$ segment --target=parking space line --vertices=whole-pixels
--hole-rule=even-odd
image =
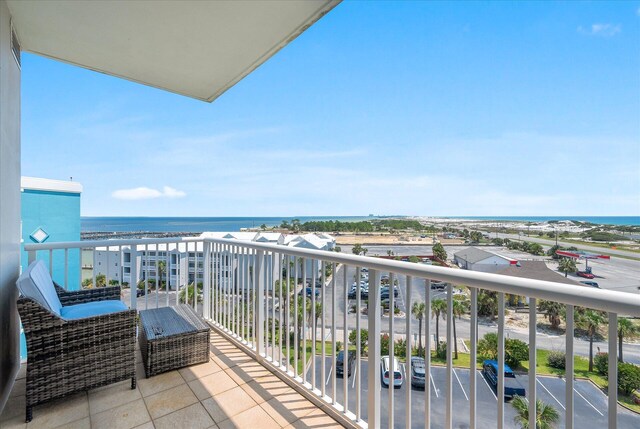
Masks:
[[[439,398],[438,392],[434,381],[432,372],[430,372],[430,379],[433,386],[434,392],[436,396],[436,398]]]
[[[480,376],[487,386],[493,395],[496,400],[497,400],[497,396],[496,394],[488,383],[486,379],[482,373],[480,373]],[[477,373],[476,376],[478,375]]]
[[[330,380],[333,368],[333,365],[331,365],[330,368],[329,373],[327,377],[325,385],[328,385],[329,384],[329,380]]]
[[[540,380],[536,377],[536,380],[551,397],[562,407],[562,409],[566,411],[566,409],[564,405],[548,390]]]
[[[578,391],[577,391],[574,386],[574,392],[576,393],[589,405],[599,414],[604,417],[604,414],[601,412],[588,400]],[[566,380],[564,377],[563,380],[566,384]]]
[[[456,369],[452,369],[455,376],[460,386],[467,401],[469,401],[469,399],[466,393],[458,376],[455,370]]]

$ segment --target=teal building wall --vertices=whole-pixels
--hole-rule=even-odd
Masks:
[[[68,241],[80,241],[80,193],[46,191],[29,189],[23,189],[21,197],[22,209],[22,244],[39,242],[31,236],[40,229],[48,235],[44,243]],[[59,285],[65,285],[68,290],[80,290],[80,255],[78,249],[69,249],[68,254],[67,270],[65,276],[65,250],[53,250],[53,278]],[[23,271],[28,265],[28,256],[22,245],[21,263]],[[49,265],[49,251],[40,251],[37,259],[42,259]]]

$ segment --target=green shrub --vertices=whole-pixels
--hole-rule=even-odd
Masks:
[[[441,342],[437,345],[436,350],[436,357],[440,359],[446,359],[447,357],[447,345],[445,342]]]
[[[381,354],[382,356],[389,355],[389,335],[387,334],[382,334],[380,340],[380,344]]]
[[[608,353],[597,353],[595,357],[594,358],[594,365],[596,369],[597,372],[602,375],[608,375]]]
[[[640,389],[640,366],[635,365],[630,363],[618,363],[618,387],[621,392],[628,396],[630,396],[635,390]]]
[[[495,360],[497,357],[497,334],[493,333],[486,333],[483,337],[478,343],[477,351],[480,356],[484,359],[490,359]]]
[[[519,367],[521,362],[529,359],[529,346],[524,341],[516,339],[506,339],[505,346],[505,361],[513,370]]]
[[[368,330],[366,329],[361,329],[360,332],[360,347],[361,353],[365,354],[365,349],[368,342]],[[349,343],[352,345],[358,345],[356,344],[357,338],[357,334],[356,330],[352,330],[349,334]]]
[[[529,348],[527,344],[520,340],[507,338],[505,341],[505,363],[512,368],[515,369],[519,367],[521,362],[529,359]],[[478,354],[484,359],[490,359],[497,360],[497,349],[498,337],[496,333],[487,333],[478,343]]]
[[[406,341],[402,338],[395,341],[394,350],[394,355],[399,358],[403,358],[406,357]]]
[[[551,351],[547,357],[547,363],[550,367],[564,370],[566,367],[566,356],[564,352],[558,351]]]

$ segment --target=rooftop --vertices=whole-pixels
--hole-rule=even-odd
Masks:
[[[523,278],[535,279],[573,285],[582,286],[581,284],[573,280],[560,275],[547,267],[546,263],[543,261],[520,261],[518,265],[511,265],[495,273],[498,274]]]
[[[470,247],[463,250],[456,252],[455,255],[458,259],[461,259],[469,263],[474,263],[496,256],[505,260],[512,261],[512,259],[503,256],[495,253],[486,251],[475,247]]]

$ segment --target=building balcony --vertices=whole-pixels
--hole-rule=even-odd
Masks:
[[[34,418],[28,425],[24,423],[25,386],[26,364],[22,366],[9,400],[0,418],[0,427],[8,429],[29,427],[46,428],[62,427],[69,428],[157,428],[279,428],[283,427],[332,428],[342,427],[322,410],[297,392],[266,368],[222,336],[214,332],[211,337],[210,352],[211,360],[207,363],[172,371],[146,379],[144,373],[140,351],[136,350],[136,368],[138,383],[136,389],[132,390],[128,381],[115,384],[51,402],[36,408]]]
[[[198,242],[204,248],[202,290],[186,293],[188,275],[179,267],[175,278],[185,282],[167,291],[148,283],[142,296],[123,288],[121,299],[131,308],[142,309],[188,304],[210,324],[214,332],[209,363],[145,379],[137,358],[139,385],[133,392],[124,384],[80,394],[68,400],[35,407],[32,426],[75,422],[93,427],[130,427],[151,423],[157,427],[268,427],[332,427],[425,427],[516,428],[517,411],[509,399],[514,378],[525,397],[528,415],[537,416],[533,409],[537,399],[557,409],[560,426],[626,428],[640,427],[640,417],[618,404],[618,381],[612,377],[604,390],[577,378],[574,357],[584,353],[587,342],[573,335],[578,325],[573,310],[586,308],[598,311],[608,332],[598,346],[608,354],[608,368],[618,368],[617,330],[619,317],[640,317],[640,296],[554,282],[339,253],[225,239],[174,239],[112,240],[111,245],[145,245],[151,248],[169,243]],[[539,373],[538,352],[548,347],[549,337],[538,329],[538,305],[543,300],[559,303],[566,315],[566,334],[556,336],[554,349],[566,352],[566,376],[551,378]],[[508,339],[517,338],[527,344],[526,365],[515,368],[515,378],[507,370],[492,375],[482,360],[479,339],[488,332],[497,334],[495,356],[497,369],[506,365]],[[52,251],[105,246],[105,241],[74,243],[25,244],[30,262]],[[4,421],[21,422],[24,382],[17,383],[12,398],[14,406],[5,407]],[[519,311],[526,314],[518,331],[508,328],[509,296],[521,297]],[[399,359],[396,379],[402,382],[398,388],[386,389],[383,366],[387,355],[390,362]],[[418,364],[404,357],[417,355],[421,346],[430,351],[424,359],[424,378],[411,379]],[[368,284],[367,296],[349,293],[354,279],[362,279],[365,271]],[[491,299],[495,307],[495,320],[481,319],[480,311]],[[132,264],[131,279],[150,278],[144,265]],[[339,362],[337,351],[347,343],[356,359]],[[465,302],[464,319],[452,317],[456,300]],[[419,321],[412,312],[414,303],[425,303],[423,310]],[[432,304],[438,300],[441,319],[433,320]],[[454,359],[454,344],[466,358]],[[384,287],[396,285],[397,297]],[[399,308],[395,317],[390,317],[388,308]]]

